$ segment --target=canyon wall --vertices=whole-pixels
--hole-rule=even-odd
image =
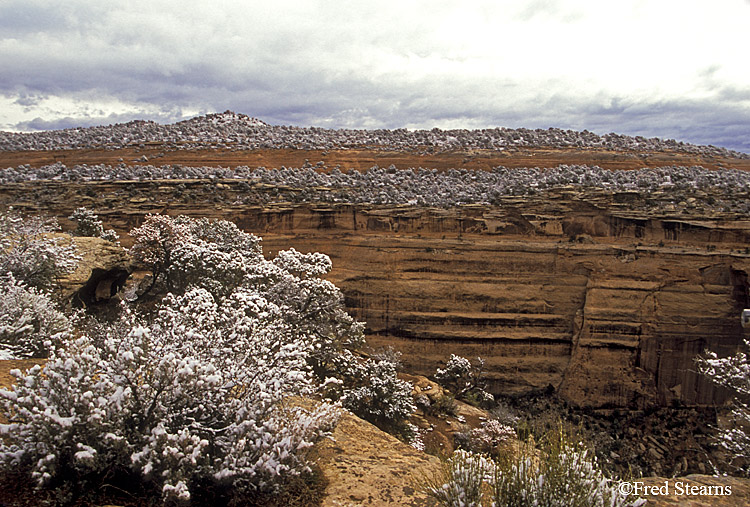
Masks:
[[[453,354],[485,358],[491,391],[510,395],[552,387],[572,403],[592,407],[641,407],[674,403],[707,404],[724,402],[726,395],[695,373],[694,357],[708,348],[725,355],[736,351],[744,336],[738,315],[748,304],[750,221],[727,215],[681,214],[640,206],[648,196],[599,192],[582,193],[567,189],[530,197],[509,198],[493,206],[475,205],[448,209],[295,203],[241,204],[237,199],[242,182],[189,182],[47,183],[5,185],[0,202],[30,212],[44,211],[62,218],[82,204],[99,212],[107,227],[114,227],[121,235],[141,221],[144,213],[157,212],[228,219],[263,237],[267,256],[286,248],[324,252],[332,258],[334,267],[328,278],[343,290],[350,313],[367,323],[368,342],[374,346],[391,346],[402,352],[406,369],[429,376]]]

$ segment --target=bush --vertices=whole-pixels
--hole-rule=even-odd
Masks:
[[[489,454],[495,453],[497,446],[518,438],[514,429],[501,423],[496,420],[490,420],[485,422],[478,428],[472,429],[470,433],[470,446],[473,451]]]
[[[461,450],[456,452],[438,477],[427,480],[424,489],[431,496],[445,506],[470,505],[481,506],[484,491],[490,492],[494,507],[527,505],[593,507],[642,506],[646,500],[623,496],[617,487],[620,482],[608,479],[598,467],[597,462],[580,443],[575,443],[563,432],[550,433],[542,446],[538,448],[528,442],[515,455],[502,455],[498,461],[493,461],[473,452]]]
[[[29,286],[44,289],[49,289],[58,277],[75,269],[78,259],[74,244],[69,237],[53,234],[60,230],[55,219],[22,216],[11,209],[8,213],[0,213],[0,275],[11,273],[17,281],[21,281]]]
[[[456,398],[466,401],[476,406],[485,406],[494,402],[494,397],[486,391],[486,383],[484,377],[484,362],[482,358],[478,357],[476,366],[472,365],[470,361],[463,357],[452,354],[445,368],[438,368],[435,374],[435,379],[444,387],[453,393]]]
[[[174,293],[182,293],[196,287],[207,290],[217,301],[241,289],[246,289],[280,305],[284,310],[286,321],[301,335],[315,339],[315,348],[308,358],[314,372],[321,381],[335,373],[334,360],[346,349],[353,349],[363,344],[364,325],[347,314],[342,293],[334,284],[318,277],[330,271],[332,265],[328,256],[318,253],[303,254],[293,249],[279,252],[273,260],[266,260],[263,255],[260,238],[239,230],[235,224],[222,220],[193,219],[181,216],[175,218],[161,215],[148,215],[142,226],[130,231],[136,241],[130,252],[152,270],[152,289],[160,280]]]
[[[78,337],[53,348],[47,367],[14,373],[19,382],[14,390],[0,390],[0,410],[9,422],[0,427],[4,440],[0,448],[0,465],[27,472],[37,486],[48,488],[64,501],[73,500],[105,483],[139,481],[144,491],[157,491],[166,502],[182,502],[211,490],[235,498],[252,492],[257,499],[309,471],[306,450],[330,429],[337,416],[328,404],[305,410],[292,400],[320,391],[320,383],[346,407],[383,428],[409,438],[413,430],[406,422],[414,409],[410,384],[397,378],[398,355],[390,351],[363,361],[351,351],[363,342],[363,324],[346,314],[343,297],[335,285],[319,277],[332,269],[329,257],[316,253],[304,254],[290,248],[267,261],[263,256],[259,238],[243,232],[230,222],[150,215],[133,233],[136,241],[131,253],[152,269],[154,283],[172,289],[148,316],[135,314],[127,306],[115,322],[79,324]],[[15,314],[7,320],[19,329],[27,329]],[[13,288],[27,290],[20,283]]]
[[[32,287],[27,287],[23,282],[17,281],[11,273],[0,277],[0,359],[12,359],[28,357],[46,357],[53,343],[58,343],[69,335],[71,326],[69,319],[57,309],[46,293]]]
[[[507,403],[503,402],[499,402],[495,407],[490,410],[490,414],[492,418],[507,426],[514,427],[514,428],[519,424],[521,419]]]
[[[719,358],[714,352],[706,351],[703,357],[696,358],[699,372],[705,376],[712,382],[733,392],[735,396],[732,414],[733,423],[731,428],[719,432],[718,439],[719,444],[730,453],[730,464],[744,475],[750,475],[750,406],[745,402],[750,394],[750,361],[746,353],[740,349],[734,356]],[[750,341],[744,340],[744,348],[750,348]]]
[[[150,292],[165,275],[172,262],[172,253],[181,245],[187,243],[190,239],[190,229],[184,221],[180,221],[166,215],[147,215],[142,225],[131,230],[129,234],[134,240],[133,246],[130,250],[130,255],[151,270],[152,276],[152,284],[144,293]]]
[[[433,412],[452,416],[456,416],[458,412],[458,408],[454,396],[449,393],[437,397],[431,407]]]
[[[165,500],[188,501],[196,487],[209,484],[230,486],[234,496],[250,491],[276,491],[286,478],[307,471],[306,450],[330,429],[338,416],[328,405],[306,410],[292,403],[290,397],[312,393],[314,386],[307,360],[314,342],[301,340],[285,320],[282,308],[255,295],[243,293],[218,304],[206,290],[194,289],[182,296],[167,296],[155,320],[148,325],[126,311],[118,325],[109,327],[104,336],[78,338],[53,352],[45,368],[34,367],[25,374],[14,370],[18,382],[14,390],[0,390],[2,411],[9,423],[0,426],[5,441],[0,446],[0,461],[6,467],[27,469],[35,483],[70,495],[82,485],[94,485],[112,471],[136,475],[159,491]]]
[[[75,222],[77,226],[73,233],[75,236],[96,237],[104,239],[115,244],[119,238],[115,231],[111,229],[105,231],[101,221],[93,211],[81,206],[68,217],[71,221]]]
[[[416,408],[412,395],[413,384],[398,378],[397,373],[398,356],[387,354],[361,361],[350,354],[342,354],[337,360],[336,374],[341,378],[331,377],[328,381],[328,395],[340,400],[343,406],[358,416],[374,424],[382,429],[396,434],[408,441],[413,437],[413,430],[406,424]]]
[[[425,489],[426,493],[439,501],[441,505],[448,507],[480,507],[483,494],[482,490],[484,481],[494,468],[493,463],[480,455],[464,450],[457,450],[443,465],[440,475],[426,481]]]
[[[618,487],[619,481],[608,479],[600,469],[595,458],[589,452],[582,443],[573,441],[563,431],[549,432],[543,445],[538,449],[527,443],[517,455],[508,457],[498,462],[492,483],[493,499],[496,506],[538,505],[584,507],[610,507],[621,506],[637,507],[645,504],[645,500],[626,496],[620,493]]]

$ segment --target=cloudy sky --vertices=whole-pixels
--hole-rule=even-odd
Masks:
[[[750,0],[527,0],[450,1],[204,0],[1,0],[0,11],[0,130],[32,130],[115,123],[138,118],[168,123],[199,114],[230,109],[276,124],[341,128],[412,128],[555,127],[661,137],[750,151]]]

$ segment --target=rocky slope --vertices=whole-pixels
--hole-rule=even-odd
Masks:
[[[306,150],[322,150],[364,148],[403,152],[447,152],[459,150],[486,150],[499,151],[526,147],[566,149],[598,149],[633,152],[673,152],[712,157],[748,158],[748,155],[713,146],[699,146],[671,140],[628,136],[611,133],[601,136],[591,132],[557,129],[496,128],[476,130],[454,129],[408,130],[404,129],[382,130],[325,129],[313,127],[273,126],[246,115],[228,111],[198,117],[168,125],[161,125],[151,121],[136,121],[106,126],[25,133],[0,132],[0,151],[85,149],[98,148],[113,149],[150,144],[159,145],[167,149],[191,149],[208,147],[237,150],[255,150],[264,148]]]

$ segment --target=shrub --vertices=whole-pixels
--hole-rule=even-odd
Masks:
[[[483,453],[493,453],[498,446],[506,442],[518,438],[514,429],[493,419],[485,422],[478,428],[474,428],[470,433],[470,445],[472,450]]]
[[[413,436],[413,432],[407,425],[408,419],[416,409],[412,395],[413,385],[397,377],[397,363],[390,357],[382,355],[379,359],[371,358],[364,361],[357,360],[352,354],[342,354],[337,360],[337,373],[341,378],[337,380],[329,379],[329,385],[338,387],[333,391],[329,390],[329,394],[337,390],[335,397],[340,399],[343,407],[348,409],[358,416],[385,430],[399,435],[409,442]]]
[[[432,411],[452,416],[456,416],[458,412],[458,408],[456,403],[455,398],[452,394],[448,393],[449,394],[444,394],[436,398],[434,403],[432,405]]]
[[[498,462],[492,483],[493,501],[496,506],[538,505],[584,507],[609,507],[620,506],[637,507],[645,504],[645,500],[626,496],[621,493],[618,488],[619,481],[608,479],[599,468],[596,460],[582,444],[571,441],[565,432],[549,432],[546,443],[538,450],[528,443],[518,453]]]
[[[598,467],[597,462],[580,443],[573,443],[564,432],[549,433],[544,444],[539,449],[531,443],[526,444],[516,453],[501,456],[497,462],[468,451],[457,450],[439,477],[427,480],[424,489],[431,496],[445,506],[470,505],[481,506],[484,491],[489,491],[492,497],[492,505],[497,507],[535,505],[562,507],[572,506],[579,507],[637,507],[645,504],[645,500],[622,495],[618,489],[619,482],[608,479]]]
[[[720,431],[718,438],[719,444],[730,453],[731,464],[745,475],[750,475],[750,407],[745,401],[750,394],[750,361],[746,353],[740,349],[734,356],[719,358],[716,353],[706,351],[704,356],[696,358],[699,372],[715,384],[730,390],[735,394],[734,405],[732,411],[733,424],[731,428]],[[750,348],[750,341],[744,340],[744,348]]]
[[[308,359],[320,381],[334,373],[333,359],[339,356],[343,350],[355,348],[363,344],[364,325],[354,319],[346,312],[343,295],[335,285],[318,277],[331,270],[331,261],[327,256],[319,253],[302,254],[293,249],[279,252],[273,260],[267,260],[263,257],[260,239],[239,229],[231,222],[220,220],[211,221],[204,219],[196,220],[182,216],[174,218],[160,215],[148,215],[142,226],[130,232],[136,240],[131,252],[152,270],[152,288],[161,279],[173,292],[182,293],[194,287],[206,289],[215,299],[220,299],[240,289],[247,289],[283,307],[287,321],[299,334],[314,337],[316,344]]]
[[[504,402],[499,402],[495,407],[490,410],[490,415],[504,425],[512,427],[516,427],[520,423],[520,418],[508,404]]]
[[[167,296],[154,321],[147,325],[128,312],[103,336],[78,338],[55,350],[45,368],[34,367],[25,374],[13,371],[19,382],[12,391],[0,390],[2,411],[10,423],[0,426],[4,440],[0,448],[0,461],[4,466],[28,470],[35,483],[70,495],[82,484],[95,484],[113,470],[137,475],[160,492],[165,500],[188,501],[197,485],[229,485],[235,496],[245,491],[274,491],[288,477],[307,471],[306,450],[332,427],[337,414],[327,405],[307,410],[290,402],[290,396],[310,394],[314,387],[307,359],[314,341],[301,339],[285,320],[283,309],[254,294],[240,293],[219,303],[204,289],[193,289],[182,296]]]
[[[425,489],[427,494],[438,500],[441,505],[448,507],[481,507],[481,501],[483,496],[482,487],[487,475],[494,469],[493,463],[480,455],[464,450],[457,450],[449,459],[444,462],[440,475],[426,480]]]
[[[68,218],[72,221],[75,222],[77,226],[73,233],[75,236],[96,237],[104,239],[115,244],[119,238],[115,231],[111,229],[105,231],[101,221],[93,211],[83,207],[76,209]]]
[[[477,406],[492,403],[494,397],[486,391],[486,383],[484,377],[484,362],[482,358],[478,357],[476,366],[472,365],[470,361],[463,357],[452,354],[445,368],[438,368],[435,374],[435,379],[444,387],[453,393],[457,399],[458,398]]]
[[[251,492],[257,499],[309,471],[306,450],[332,427],[338,415],[329,404],[306,409],[293,399],[318,391],[318,380],[331,376],[344,386],[340,398],[380,424],[404,425],[413,408],[410,385],[396,378],[396,363],[385,357],[361,362],[350,350],[362,343],[363,325],[346,314],[341,293],[333,284],[318,277],[332,268],[328,256],[286,250],[269,261],[263,257],[259,238],[238,230],[232,222],[151,216],[134,232],[136,243],[131,252],[152,269],[153,279],[173,288],[146,319],[124,307],[122,317],[110,323],[94,323],[83,329],[77,338],[53,349],[48,364],[24,373],[13,371],[19,382],[13,390],[0,390],[0,409],[9,422],[1,426],[0,464],[27,472],[37,486],[50,488],[63,503],[89,493],[105,482],[138,478],[144,490],[158,491],[166,502],[182,502],[194,497],[205,499],[207,491],[222,492],[228,502]]]
[[[78,259],[74,244],[69,237],[53,234],[60,230],[55,219],[23,216],[12,210],[0,214],[0,274],[12,273],[15,279],[23,282],[29,286],[44,289],[49,289],[58,277],[75,269]]]
[[[57,309],[46,293],[32,287],[27,287],[23,282],[17,281],[11,273],[0,277],[0,359],[11,359],[29,357],[46,357],[52,343],[58,343],[68,335],[71,327],[69,319]]]
[[[184,223],[166,215],[151,215],[146,216],[142,225],[131,230],[129,234],[135,240],[130,252],[133,257],[151,270],[152,276],[152,282],[146,293],[153,289],[171,265],[173,251],[190,239],[189,227]]]

